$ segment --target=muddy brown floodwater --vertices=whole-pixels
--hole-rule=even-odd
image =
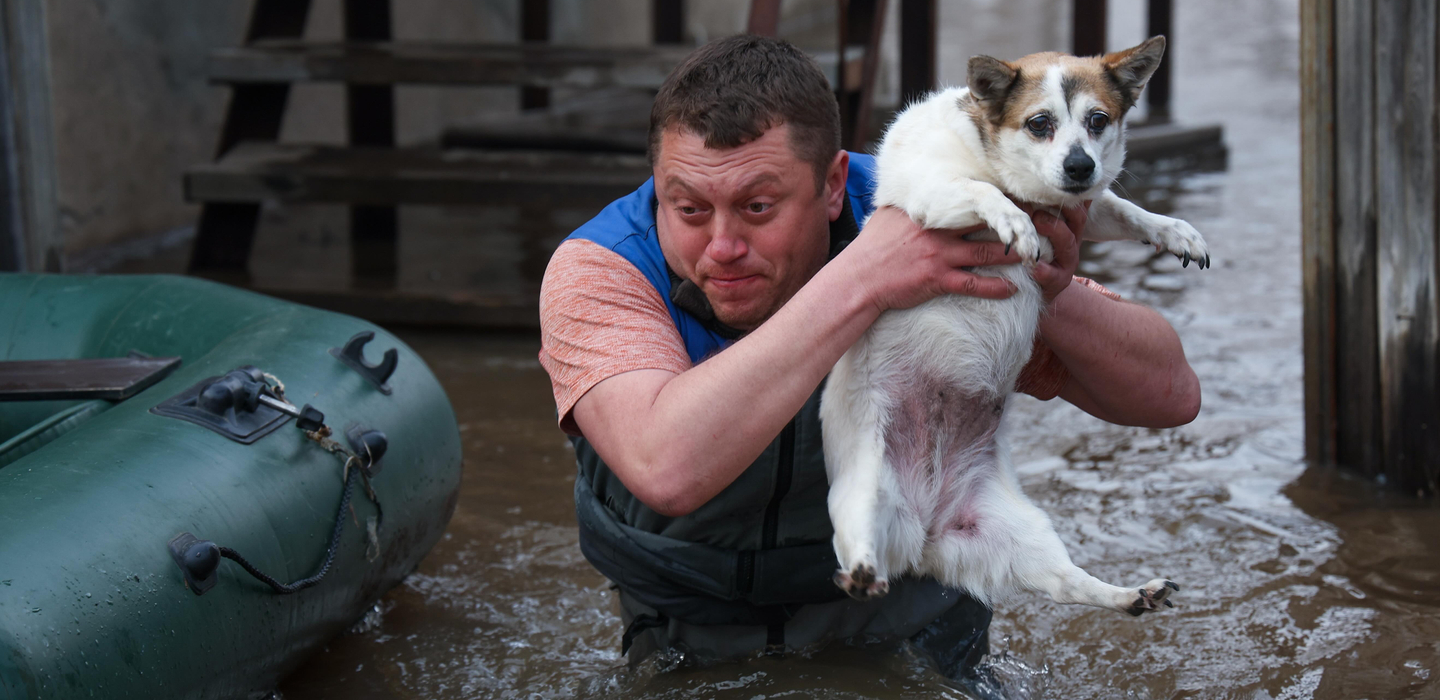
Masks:
[[[997,609],[988,664],[1001,698],[1227,698],[1261,700],[1440,698],[1440,508],[1387,494],[1334,471],[1304,466],[1302,443],[1296,2],[1215,0],[1178,4],[1177,112],[1182,120],[1223,122],[1232,158],[1227,172],[1160,175],[1126,185],[1144,205],[1188,219],[1209,238],[1216,266],[1201,273],[1135,244],[1107,244],[1089,249],[1084,270],[1132,299],[1158,308],[1177,328],[1204,387],[1204,408],[1195,423],[1169,431],[1109,426],[1059,402],[1018,401],[1012,413],[1013,439],[1024,489],[1052,516],[1075,561],[1106,581],[1135,582],[1164,574],[1184,585],[1173,612],[1136,618],[1021,595]],[[448,533],[415,574],[384,598],[367,620],[328,646],[280,688],[286,700],[515,697],[767,698],[788,697],[965,697],[905,650],[833,647],[816,653],[661,674],[623,671],[613,594],[579,554],[572,507],[573,454],[555,425],[548,381],[536,360],[536,339],[406,331],[403,336],[432,364],[457,408],[467,461],[462,496]]]

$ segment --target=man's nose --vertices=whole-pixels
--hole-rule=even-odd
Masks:
[[[717,263],[726,264],[744,257],[748,250],[748,246],[742,234],[743,223],[736,217],[722,215],[716,217],[709,242],[706,249],[706,255]]]

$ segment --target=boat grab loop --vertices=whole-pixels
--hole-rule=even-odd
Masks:
[[[398,351],[394,348],[386,349],[379,364],[372,365],[365,362],[363,347],[375,337],[374,331],[362,331],[353,336],[341,348],[330,348],[329,353],[348,366],[372,384],[385,395],[389,395],[393,392],[387,383],[388,379],[394,372],[398,363]]]
[[[349,447],[331,438],[333,431],[324,421],[324,414],[308,405],[298,409],[284,397],[284,384],[274,375],[246,366],[210,382],[220,390],[204,387],[196,394],[226,395],[227,400],[234,396],[234,406],[252,412],[264,406],[284,416],[294,417],[298,428],[311,440],[327,451],[342,459],[342,492],[330,538],[322,563],[313,575],[290,583],[283,583],[261,571],[235,550],[184,532],[169,540],[168,549],[182,572],[186,587],[198,596],[214,587],[221,558],[230,559],[279,594],[291,594],[318,584],[329,573],[341,539],[347,512],[360,524],[351,504],[351,496],[356,476],[362,480],[366,495],[376,508],[376,514],[368,518],[363,526],[367,539],[367,561],[374,561],[379,556],[379,529],[383,521],[383,510],[370,480],[377,474],[388,445],[387,438],[382,431],[353,426],[345,433]]]

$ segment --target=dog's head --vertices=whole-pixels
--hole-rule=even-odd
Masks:
[[[961,106],[974,122],[990,161],[1003,181],[1004,189],[1022,200],[1045,204],[1067,204],[1096,197],[1105,191],[1122,170],[1124,158],[1124,117],[1161,61],[1167,41],[1158,35],[1133,48],[1103,56],[1081,58],[1058,53],[1038,53],[1008,63],[983,55],[969,60],[967,81],[970,93]]]

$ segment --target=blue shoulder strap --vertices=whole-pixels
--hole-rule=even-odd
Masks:
[[[692,363],[697,363],[732,342],[705,327],[694,316],[676,307],[671,298],[671,277],[658,241],[653,208],[654,186],[652,177],[634,192],[611,203],[595,217],[572,233],[566,240],[587,240],[612,250],[633,264],[659,292],[685,344]],[[873,210],[872,198],[874,159],[868,155],[851,153],[846,189],[856,221],[863,222]]]

